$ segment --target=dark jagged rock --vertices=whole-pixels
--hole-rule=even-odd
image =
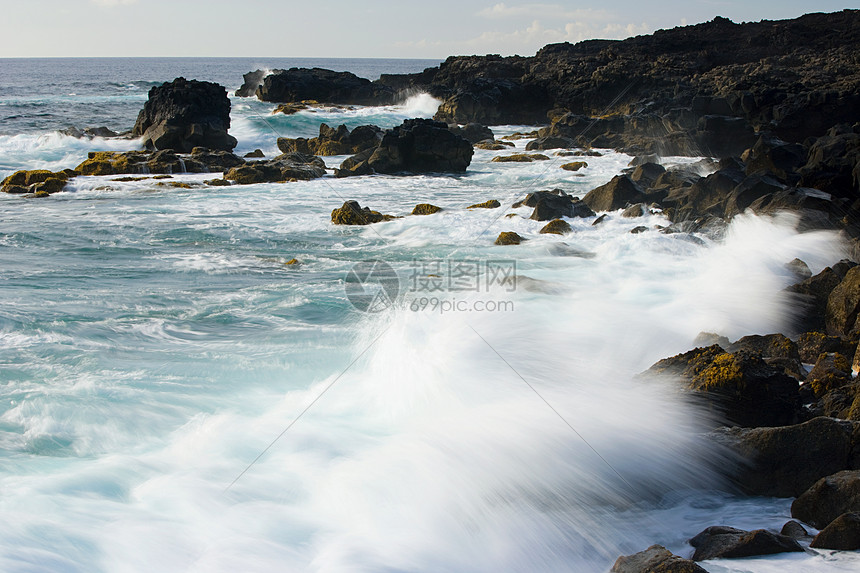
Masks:
[[[822,416],[826,416],[853,421],[860,422],[860,383],[850,383],[835,388],[826,393],[817,401],[809,406],[809,410],[813,415]]]
[[[846,261],[826,268],[811,278],[786,288],[786,291],[798,295],[799,302],[802,306],[798,309],[801,311],[798,317],[799,326],[801,331],[826,331],[825,320],[829,297],[831,293],[855,264],[850,261]]]
[[[461,124],[477,122],[489,125],[543,123],[546,119],[546,113],[551,105],[545,89],[539,85],[519,80],[525,70],[516,64],[500,73],[519,75],[520,77],[497,77],[492,70],[488,74],[483,69],[486,65],[493,66],[493,61],[502,62],[498,55],[466,58],[448,58],[435,75],[431,90],[444,99],[433,119]]]
[[[806,164],[799,169],[802,185],[819,189],[840,197],[855,198],[860,190],[860,178],[855,173],[860,162],[860,134],[851,131],[840,133],[831,129],[829,134],[818,138],[810,147]]]
[[[275,70],[262,78],[254,93],[262,101],[279,103],[296,102],[307,100],[339,104],[384,105],[394,103],[395,91],[387,86],[376,84],[349,72],[339,72],[318,68],[292,68],[288,70]],[[242,95],[249,90],[242,88]],[[246,84],[250,85],[246,77]]]
[[[850,361],[844,356],[836,352],[831,353],[822,353],[818,358],[813,368],[809,373],[805,382],[810,388],[816,397],[820,398],[829,392],[847,385],[852,381]]]
[[[771,334],[766,336],[754,335],[743,337],[729,347],[729,352],[736,352],[740,350],[760,354],[767,364],[797,379],[804,379],[804,375],[801,361],[796,344],[782,334]]]
[[[611,211],[624,208],[629,204],[642,202],[644,198],[643,190],[627,175],[617,175],[609,182],[592,190],[583,197],[583,202],[595,211]]]
[[[797,381],[765,363],[759,354],[742,350],[729,354],[717,345],[710,347],[697,349],[659,361],[646,372],[652,374],[661,374],[680,377],[694,393],[719,415],[738,425],[749,427],[762,426],[776,426],[793,423],[797,418],[800,406]]]
[[[748,157],[746,161],[745,170],[748,175],[760,173],[768,173],[773,175],[783,182],[794,185],[799,181],[800,177],[797,172],[807,161],[807,152],[801,145],[796,143],[790,144],[762,136],[749,151]]]
[[[853,551],[860,550],[860,512],[852,512],[840,515],[824,528],[811,542],[810,547],[815,548],[849,551]]]
[[[811,525],[821,530],[842,514],[850,512],[860,512],[860,470],[844,470],[822,478],[795,499],[791,507],[791,513],[793,517]]]
[[[664,175],[667,171],[665,167],[657,163],[647,162],[636,166],[636,167],[631,175],[631,179],[645,188],[652,187],[660,176]]]
[[[366,225],[386,220],[386,216],[367,207],[362,208],[357,201],[346,201],[342,207],[333,210],[331,214],[332,223],[338,225]]]
[[[743,118],[718,115],[706,115],[699,120],[695,135],[697,143],[703,154],[715,157],[723,157],[739,154],[752,145],[756,139],[755,131],[748,121]]]
[[[351,131],[344,124],[333,129],[323,122],[319,129],[319,136],[311,139],[299,138],[295,139],[285,138],[278,138],[277,144],[282,153],[298,152],[312,155],[325,156],[356,154],[368,149],[373,149],[378,146],[382,138],[383,130],[376,126],[370,125],[359,126]]]
[[[227,133],[230,126],[230,102],[224,87],[214,83],[178,78],[173,81],[150,89],[148,100],[141,111],[133,129],[133,136],[142,137],[145,148],[161,150],[170,150],[187,153],[197,146],[218,150],[231,151],[236,145],[236,139]]]
[[[839,336],[828,336],[820,332],[807,332],[800,335],[797,339],[796,344],[799,356],[802,362],[807,363],[814,364],[822,353],[837,352],[845,356],[852,356],[857,346],[857,340],[853,341]]]
[[[298,153],[284,154],[270,160],[250,162],[231,169],[224,174],[224,178],[242,184],[250,184],[272,182],[282,182],[298,180],[311,180],[325,175],[325,165],[321,158]]]
[[[551,195],[546,195],[538,199],[530,219],[538,221],[547,221],[564,217],[588,217],[596,215],[583,201],[572,200],[568,197],[563,197]]]
[[[496,140],[491,129],[485,125],[473,122],[462,126],[455,124],[449,124],[449,130],[456,135],[462,137],[474,145],[480,142],[492,142]]]
[[[860,268],[854,267],[847,272],[842,280],[833,289],[829,294],[826,307],[825,323],[828,334],[854,337],[860,336],[860,295]]]
[[[690,540],[690,544],[695,548],[693,560],[698,561],[721,558],[738,558],[781,553],[786,552],[802,552],[803,550],[796,540],[790,537],[770,532],[763,529],[748,531],[722,526],[714,526],[706,529]]]
[[[550,191],[539,191],[530,193],[522,200],[514,203],[513,208],[517,208],[521,206],[533,207],[534,209],[530,219],[540,221],[547,221],[563,217],[588,217],[596,215],[585,203],[567,194],[562,189],[555,189]]]
[[[729,195],[726,201],[725,216],[730,217],[743,212],[755,202],[765,196],[775,194],[784,190],[785,186],[775,179],[765,174],[756,174],[745,178],[742,182],[735,187]]]
[[[243,77],[243,84],[235,93],[236,96],[243,97],[250,97],[255,95],[258,87],[262,84],[263,80],[270,72],[258,69],[258,70],[244,74]]]
[[[622,212],[622,217],[627,218],[636,218],[644,216],[647,210],[647,206],[643,203],[638,203],[630,206]]]
[[[339,178],[353,176],[369,175],[374,173],[373,169],[369,165],[368,161],[376,149],[367,149],[344,160],[339,167],[334,172],[335,177]]]
[[[380,143],[366,161],[369,168],[378,173],[463,173],[471,161],[473,150],[472,145],[466,140],[450,132],[446,124],[427,119],[411,119],[398,126],[385,132]]]
[[[860,422],[841,421],[830,418],[818,417],[802,424],[769,428],[722,428],[709,433],[708,437],[737,454],[743,462],[733,469],[732,477],[740,488],[748,494],[781,497],[799,496],[822,478],[843,470],[860,468]]]
[[[683,558],[672,553],[664,547],[659,545],[653,545],[647,549],[632,555],[619,557],[611,568],[611,573],[707,573],[704,569],[692,561]]]

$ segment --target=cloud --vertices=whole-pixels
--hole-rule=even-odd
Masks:
[[[612,15],[608,11],[590,8],[582,8],[572,9],[556,4],[532,3],[509,6],[503,2],[479,11],[477,15],[484,18],[500,20],[507,19],[517,19],[528,18],[534,20],[550,19],[557,20],[576,20],[597,21],[610,19]]]
[[[89,0],[94,4],[99,5],[97,6],[111,7],[123,5],[131,5],[137,3],[138,0]]]

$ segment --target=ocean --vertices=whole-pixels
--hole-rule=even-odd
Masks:
[[[688,350],[702,331],[736,337],[789,330],[793,304],[781,291],[795,280],[784,264],[799,257],[816,273],[843,257],[845,247],[834,232],[798,232],[793,217],[737,216],[723,238],[659,233],[654,227],[668,222],[658,213],[627,220],[615,212],[599,227],[590,219],[571,219],[572,235],[542,235],[528,208],[509,207],[530,191],[558,188],[579,196],[619,174],[633,158],[607,149],[576,174],[560,169],[563,157],[532,163],[494,163],[491,158],[508,152],[477,150],[465,175],[376,176],[223,187],[205,185],[211,174],[173,176],[188,189],[106,177],[78,177],[61,193],[40,199],[0,196],[0,568],[13,572],[271,571],[368,572],[515,572],[606,571],[617,557],[659,543],[688,556],[686,540],[709,525],[778,529],[790,518],[789,499],[739,497],[718,474],[726,460],[701,439],[711,420],[682,399],[676,388],[634,378],[658,359]],[[0,60],[0,178],[22,169],[76,167],[89,151],[137,149],[137,140],[70,137],[58,130],[103,126],[119,132],[131,129],[151,87],[179,76],[222,83],[232,94],[247,71],[299,66],[351,71],[362,76],[420,71],[438,61],[259,59],[78,59]],[[439,102],[425,94],[408,94],[399,105],[304,111],[292,116],[272,115],[274,105],[232,95],[232,129],[240,155],[257,148],[274,157],[276,137],[315,137],[320,123],[392,127],[411,117],[432,117]],[[703,563],[711,572],[854,571],[860,562],[856,555],[822,552]],[[349,199],[400,218],[366,227],[333,227],[329,212]],[[500,231],[515,231],[528,240],[517,246],[494,246]],[[430,216],[407,216],[418,202],[444,208]],[[491,126],[497,138],[532,127]],[[465,209],[492,198],[501,201],[501,209]],[[666,157],[666,165],[694,163],[698,158]],[[326,157],[331,168],[345,157]]]

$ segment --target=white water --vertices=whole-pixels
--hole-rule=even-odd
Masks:
[[[723,242],[650,231],[631,236],[634,226],[667,223],[658,214],[634,221],[616,216],[594,228],[591,219],[570,221],[576,233],[565,237],[539,235],[541,223],[491,210],[466,211],[463,207],[495,197],[507,206],[530,190],[560,187],[579,195],[615,175],[631,158],[610,152],[592,159],[582,176],[557,169],[562,159],[524,165],[490,163],[496,152],[477,151],[466,177],[377,177],[168,191],[147,181],[123,183],[100,177],[79,177],[68,191],[44,201],[0,197],[3,308],[0,320],[3,365],[0,497],[0,569],[14,571],[602,571],[618,557],[660,542],[683,555],[685,540],[707,526],[778,527],[788,518],[788,500],[731,498],[714,469],[725,461],[697,437],[712,422],[680,402],[674,388],[632,379],[659,358],[687,350],[700,330],[739,337],[781,331],[789,326],[792,302],[779,293],[793,280],[783,265],[797,256],[817,272],[841,257],[843,247],[834,233],[796,233],[793,218],[737,217]],[[479,292],[409,293],[411,261],[515,261],[519,283],[515,292],[500,284]],[[376,315],[358,313],[346,300],[343,280],[354,261],[383,259],[398,269],[405,297],[397,307]],[[425,97],[401,107],[275,118],[284,132],[312,137],[320,120],[355,125],[382,118],[392,126],[411,114],[433,112]],[[401,216],[421,201],[441,205],[446,211],[359,228],[332,228],[328,213],[346,199]],[[849,570],[857,561],[803,555],[707,564],[710,571]],[[15,160],[17,166],[53,167],[102,143],[48,138]],[[252,108],[260,102],[234,103],[233,131],[243,148],[273,147],[274,134]],[[411,311],[411,303],[433,297],[467,303],[513,303],[500,312]],[[514,248],[491,243],[501,230],[514,230],[530,240]],[[303,262],[297,269],[282,266],[293,255]],[[200,183],[212,175],[188,175],[180,179]]]

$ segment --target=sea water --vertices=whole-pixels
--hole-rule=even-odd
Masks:
[[[844,256],[844,246],[834,232],[798,232],[792,215],[736,217],[723,239],[657,232],[668,221],[658,212],[639,219],[572,219],[570,236],[543,235],[527,209],[509,206],[532,190],[559,188],[579,196],[624,170],[631,157],[605,149],[577,174],[562,170],[563,157],[527,164],[493,163],[493,157],[525,149],[522,139],[508,152],[477,150],[465,175],[378,176],[225,187],[204,185],[213,174],[175,175],[189,190],[109,177],[77,177],[63,192],[42,200],[0,196],[0,395],[0,569],[7,571],[606,571],[617,556],[658,543],[689,556],[687,539],[709,525],[778,529],[789,517],[790,499],[737,497],[717,470],[735,461],[700,438],[716,422],[683,401],[675,387],[634,377],[658,359],[689,349],[701,330],[736,337],[791,330],[794,302],[781,290],[795,280],[784,263],[801,257],[815,273]],[[130,129],[150,87],[179,75],[220,82],[233,92],[247,70],[302,65],[346,69],[368,77],[385,72],[418,71],[436,62],[340,60],[307,62],[262,60],[2,60],[0,72],[0,177],[19,169],[75,167],[92,150],[139,148],[138,140],[69,138],[56,129],[105,125],[119,132]],[[258,148],[273,157],[276,137],[313,137],[321,123],[391,127],[409,117],[431,117],[439,103],[426,95],[407,94],[397,105],[271,115],[274,105],[232,96],[232,131],[241,154]],[[705,562],[709,571],[855,570],[856,556],[825,553]],[[349,199],[399,218],[367,227],[333,227],[329,212]],[[354,305],[356,288],[378,293],[384,285],[397,291],[367,313]],[[387,283],[355,283],[367,264],[385,264]],[[492,244],[500,231],[515,231],[529,240],[506,248]],[[417,202],[444,208],[431,216],[408,216]],[[501,209],[464,209],[491,198],[501,201]],[[531,128],[494,125],[497,137]],[[694,162],[689,158],[663,158],[666,164]]]

